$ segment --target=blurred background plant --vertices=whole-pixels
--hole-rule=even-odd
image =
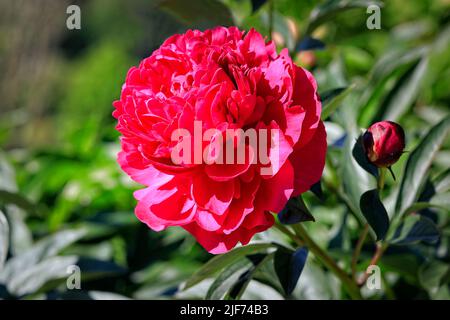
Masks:
[[[329,145],[327,163],[318,198],[310,191],[302,198],[317,221],[303,223],[309,235],[336,260],[344,270],[360,273],[367,267],[377,245],[374,237],[377,227],[370,223],[369,237],[361,243],[361,252],[354,263],[354,252],[368,217],[360,207],[360,198],[377,181],[359,166],[353,150],[357,136],[373,122],[384,119],[399,122],[405,130],[408,151],[393,168],[397,181],[388,176],[380,194],[390,220],[395,222],[399,207],[432,221],[432,227],[412,224],[413,234],[391,235],[397,244],[389,247],[378,262],[382,272],[382,290],[362,290],[363,297],[373,299],[449,299],[449,266],[450,150],[448,121],[450,96],[450,2],[446,0],[403,1],[285,0],[98,0],[60,1],[5,0],[0,2],[0,279],[0,298],[54,299],[175,298],[338,299],[349,298],[338,278],[322,265],[315,255],[297,260],[306,264],[299,282],[275,276],[277,268],[289,268],[292,242],[275,228],[255,238],[259,243],[209,263],[207,272],[195,272],[211,258],[190,236],[178,227],[158,233],[153,232],[134,217],[132,191],[138,188],[118,168],[115,157],[119,147],[111,103],[118,97],[127,69],[147,56],[172,34],[184,32],[188,28],[206,28],[218,25],[236,25],[243,29],[254,28],[275,41],[279,49],[288,47],[295,62],[311,70],[316,77],[323,102]],[[66,9],[72,3],[81,7],[81,30],[67,30]],[[82,290],[67,290],[67,267],[74,264],[81,267]],[[370,30],[366,27],[367,7],[372,3],[381,7],[381,29]],[[282,243],[287,251],[274,253],[270,243]]]

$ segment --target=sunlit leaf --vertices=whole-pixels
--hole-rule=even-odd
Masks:
[[[427,172],[432,163],[435,156],[450,131],[450,116],[449,116],[433,127],[424,137],[416,148],[409,156],[407,161],[396,204],[396,213],[400,214],[415,202],[419,195],[428,175]]]
[[[189,288],[195,285],[205,279],[214,276],[218,272],[224,268],[228,266],[247,255],[266,251],[268,249],[274,247],[274,244],[268,243],[256,243],[234,249],[227,253],[220,255],[214,257],[210,260],[204,265],[195,273],[192,276],[185,284],[183,288],[184,290]]]

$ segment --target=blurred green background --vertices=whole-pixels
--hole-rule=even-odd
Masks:
[[[210,257],[182,228],[172,228],[160,233],[153,232],[134,217],[132,191],[138,188],[118,167],[115,158],[120,147],[112,113],[112,101],[118,98],[128,68],[147,56],[172,34],[181,33],[190,28],[206,28],[218,25],[236,25],[243,29],[255,28],[275,41],[279,48],[288,47],[295,62],[313,71],[323,98],[334,92],[339,97],[333,99],[326,118],[330,147],[323,189],[326,200],[321,204],[309,194],[306,199],[318,222],[308,225],[311,236],[345,262],[345,254],[358,237],[356,221],[335,194],[344,182],[338,168],[343,139],[351,128],[365,128],[375,120],[388,119],[401,123],[407,132],[407,150],[412,150],[426,131],[449,113],[450,91],[450,0],[401,1],[351,1],[273,0],[274,12],[271,21],[268,2],[246,0],[131,0],[127,1],[111,0],[1,0],[0,6],[0,193],[0,207],[9,221],[7,261],[22,257],[0,273],[0,298],[139,298],[204,297],[207,286],[201,285],[188,292],[178,290],[179,285]],[[422,284],[420,273],[429,256],[400,250],[384,259],[391,289],[369,297],[376,298],[448,298],[449,222],[448,213],[439,219],[444,236],[431,255],[437,256],[440,279]],[[302,276],[295,297],[303,299],[338,299],[343,297],[334,284],[336,279],[312,262]],[[283,298],[274,289],[253,280],[243,298]],[[65,289],[66,267],[75,261],[82,269],[82,290]],[[450,168],[450,154],[448,140],[433,162],[431,176]],[[368,30],[366,8],[371,2],[381,5],[381,30]],[[68,30],[66,9],[72,3],[81,7],[81,30]],[[303,41],[309,35],[322,42],[315,51]],[[277,239],[276,230],[258,236],[263,239]],[[392,169],[400,177],[404,165],[403,160]],[[388,188],[394,189],[397,183],[389,177]]]

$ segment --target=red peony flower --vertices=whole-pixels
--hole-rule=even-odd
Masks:
[[[326,150],[326,133],[320,118],[321,108],[315,80],[309,72],[293,64],[286,49],[277,54],[273,42],[266,43],[262,36],[253,29],[246,33],[234,27],[220,27],[207,31],[189,30],[184,34],[171,36],[154,53],[128,72],[119,101],[114,102],[115,110],[113,114],[118,120],[117,130],[121,132],[122,151],[118,154],[118,161],[124,171],[147,188],[134,192],[138,202],[135,212],[138,218],[156,232],[171,226],[180,226],[190,232],[207,251],[217,254],[230,250],[239,242],[246,245],[254,234],[268,229],[274,222],[273,212],[279,212],[290,198],[306,191],[320,179],[324,165]],[[240,130],[244,132],[270,132],[267,141],[258,135],[256,147],[247,137],[229,137],[228,130]],[[233,156],[225,162],[217,160],[228,156],[230,140],[232,151],[243,145],[246,155],[241,162]],[[192,149],[179,148],[187,143],[194,145]],[[213,145],[224,146],[223,150],[213,149]],[[174,154],[181,156],[175,160]]]
[[[382,122],[377,122],[371,125],[367,131],[363,134],[363,143],[367,158],[373,164],[378,167],[389,167],[397,161],[403,153],[405,146],[405,135],[401,126],[394,122],[390,121],[380,121]]]

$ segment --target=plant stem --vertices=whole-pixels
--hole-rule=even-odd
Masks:
[[[357,285],[337,264],[327,253],[318,246],[312,238],[310,238],[305,229],[299,223],[292,226],[297,236],[303,240],[305,244],[314,255],[331,271],[340,279],[346,289],[348,293],[352,299],[362,299],[360,291]]]
[[[377,265],[378,262],[387,248],[387,244],[386,243],[384,244],[377,243],[377,247],[375,253],[372,258],[369,264],[369,266],[372,265]],[[359,287],[363,286],[366,282],[370,274],[366,272],[363,276],[358,282]]]
[[[274,227],[279,230],[283,233],[285,234],[299,246],[304,246],[304,242],[298,236],[285,226],[278,222],[274,224]]]
[[[369,229],[369,225],[366,223],[362,232],[359,238],[354,252],[352,258],[351,266],[353,278],[356,282],[357,278],[357,269],[356,271],[357,264],[363,245],[368,233]]]
[[[378,178],[377,183],[378,192],[381,193],[384,187],[385,182],[386,170],[388,169],[384,168],[379,168],[379,174]]]

